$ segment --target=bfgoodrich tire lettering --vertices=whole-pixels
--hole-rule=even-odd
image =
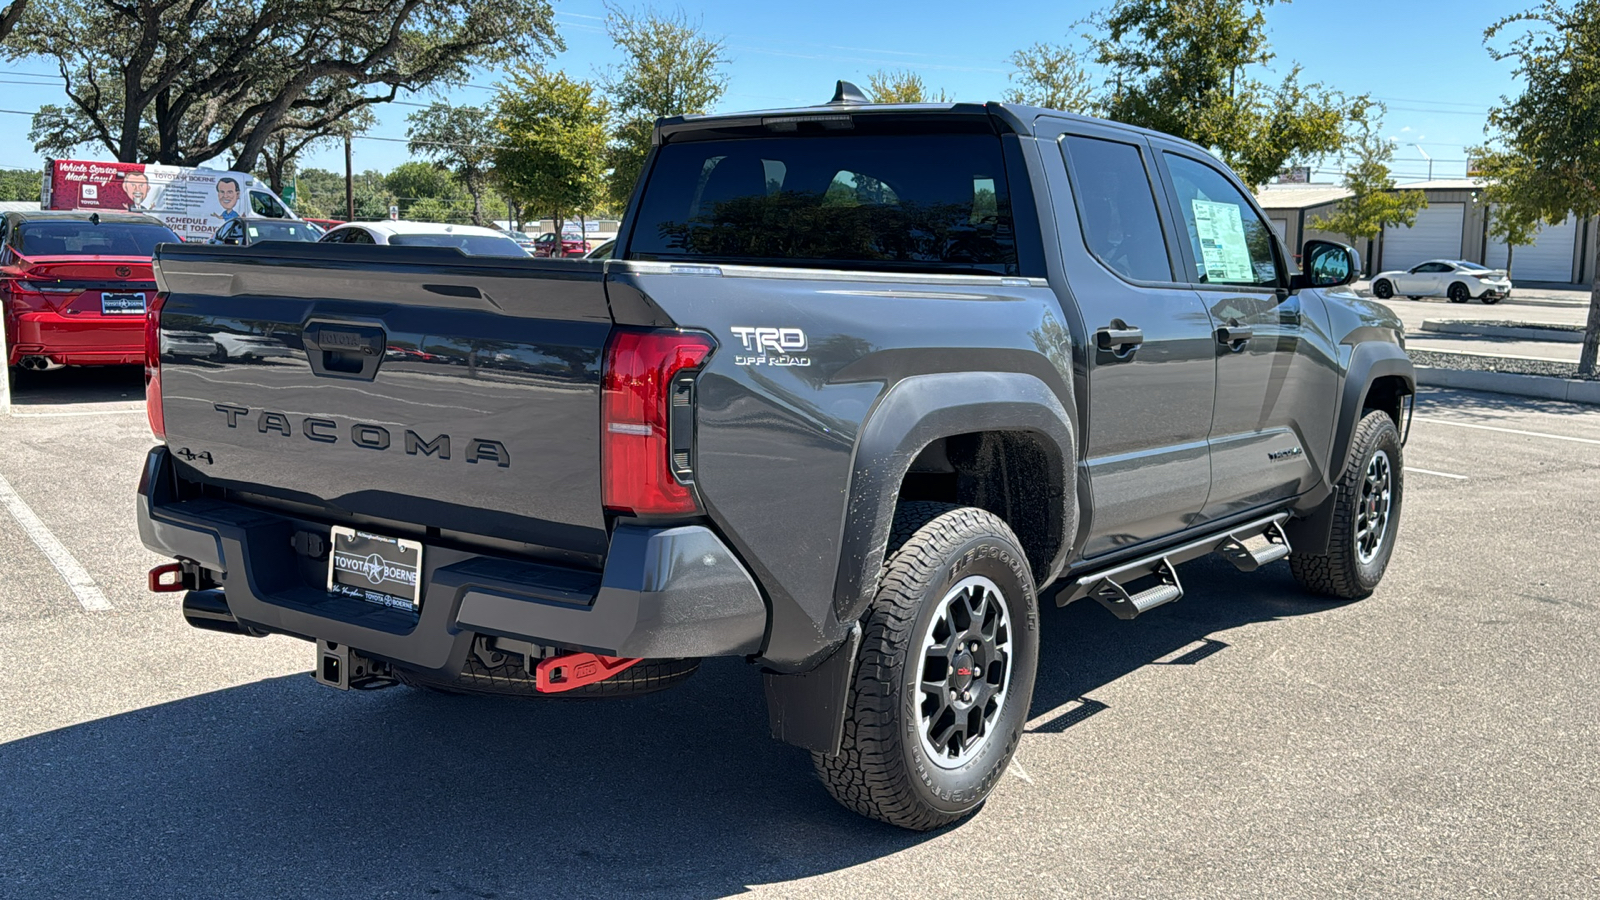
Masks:
[[[987,511],[933,503],[907,503],[897,511],[888,557],[875,598],[863,618],[863,639],[848,702],[841,754],[833,758],[813,753],[815,766],[831,794],[843,805],[863,815],[912,830],[931,830],[960,820],[983,804],[1014,753],[1025,723],[1037,668],[1038,618],[1035,586],[1022,549],[1006,523]],[[1002,661],[992,654],[964,664],[974,675],[953,667],[943,670],[951,679],[992,678],[1000,702],[992,717],[974,715],[973,751],[933,758],[922,730],[928,723],[923,704],[930,696],[918,675],[927,676],[928,635],[938,630],[943,615],[946,641],[967,634],[977,643],[986,626],[979,621],[949,623],[949,602],[961,602],[981,610],[986,602],[1003,603],[1008,630],[990,646],[1007,648]],[[992,635],[1002,617],[991,612],[982,618]],[[972,595],[973,586],[994,593],[987,602]],[[973,703],[978,703],[983,692],[972,689]]]
[[[1353,435],[1345,469],[1327,503],[1332,504],[1333,525],[1326,554],[1293,553],[1290,558],[1291,570],[1298,582],[1310,592],[1351,600],[1367,598],[1380,583],[1392,554],[1399,527],[1403,495],[1402,450],[1397,426],[1385,411],[1370,411],[1361,418]]]

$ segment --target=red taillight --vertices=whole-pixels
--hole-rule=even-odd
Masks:
[[[606,348],[602,389],[602,469],[604,506],[612,512],[635,515],[686,514],[698,510],[693,491],[674,473],[687,471],[689,427],[680,417],[680,428],[672,428],[672,405],[678,373],[700,366],[716,345],[706,334],[666,330],[648,331],[619,329],[613,332]],[[688,384],[679,385],[680,398],[689,413]],[[683,456],[674,460],[675,448]],[[682,447],[673,448],[675,437]]]
[[[165,292],[156,295],[149,305],[147,312],[144,333],[146,399],[149,424],[156,438],[163,440],[165,436],[160,363],[160,312],[167,298]]]

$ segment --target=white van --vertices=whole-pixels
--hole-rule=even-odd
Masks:
[[[185,241],[208,242],[225,223],[239,218],[298,218],[265,183],[246,173],[167,165],[46,159],[41,208],[65,210],[110,210],[143,212],[160,219]]]

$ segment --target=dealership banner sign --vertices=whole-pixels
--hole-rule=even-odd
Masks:
[[[256,182],[250,176],[238,173],[153,164],[54,160],[49,177],[48,208],[147,212],[161,219],[185,241],[207,241],[229,220],[247,216],[250,205],[248,191]]]

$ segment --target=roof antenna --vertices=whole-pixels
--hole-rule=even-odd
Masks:
[[[829,105],[847,105],[868,104],[872,102],[861,89],[851,82],[840,80],[836,86],[836,91]]]

